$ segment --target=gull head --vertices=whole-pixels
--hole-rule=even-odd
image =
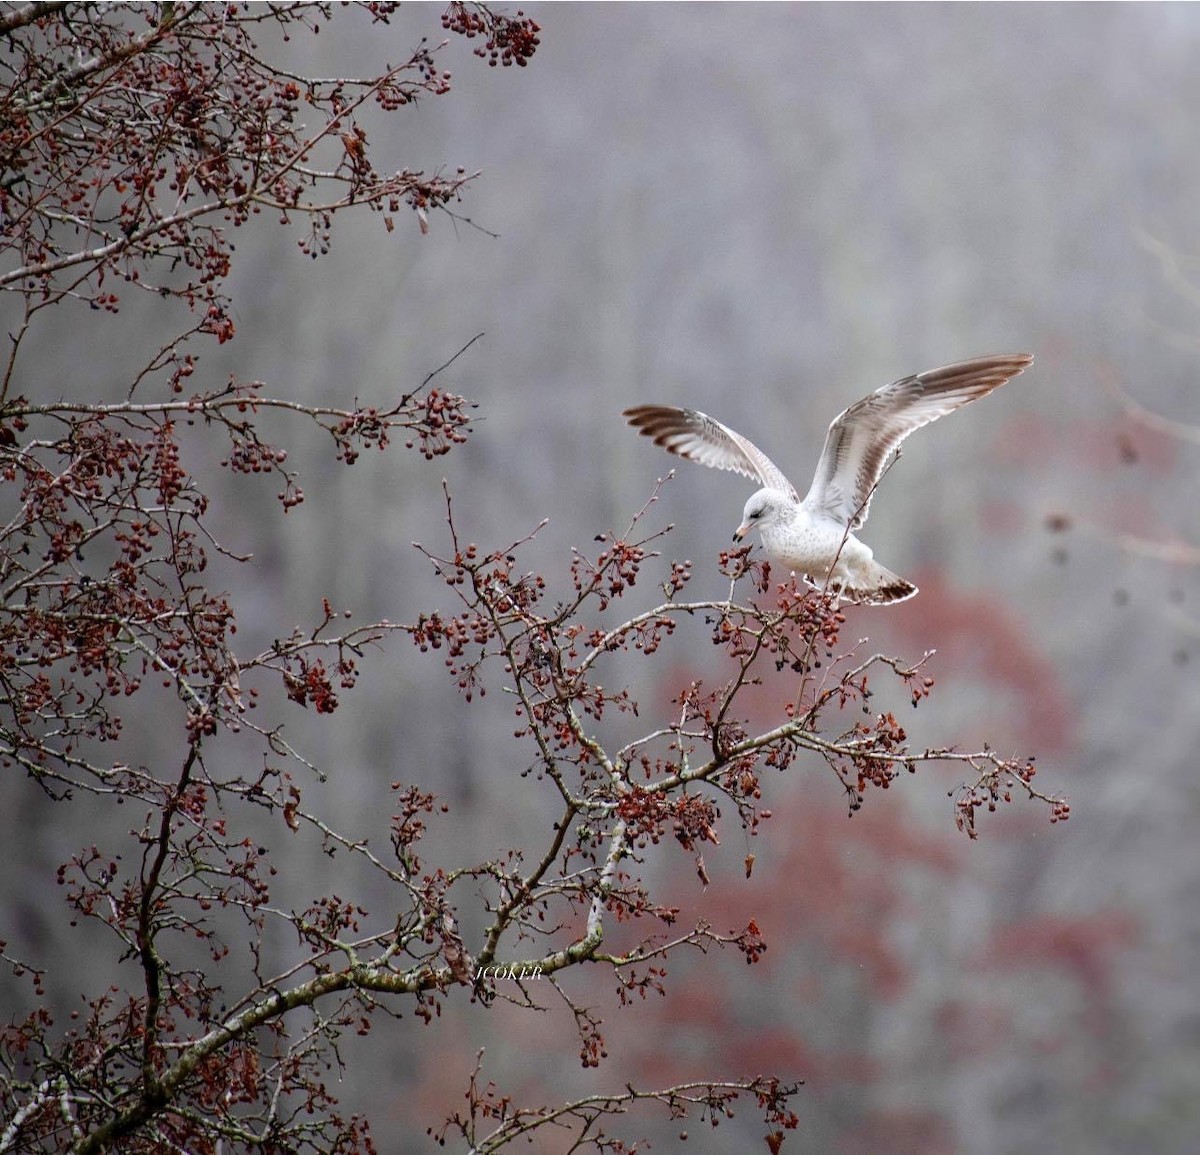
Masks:
[[[780,524],[785,520],[788,509],[794,504],[787,495],[778,490],[767,488],[763,488],[754,493],[746,502],[741,523],[733,534],[733,542],[740,542],[750,530],[756,528],[761,531],[776,524]]]

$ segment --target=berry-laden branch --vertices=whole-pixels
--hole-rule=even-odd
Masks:
[[[494,1084],[481,1082],[483,1051],[479,1051],[470,1082],[467,1111],[456,1112],[434,1135],[443,1145],[449,1133],[458,1133],[479,1155],[490,1155],[519,1139],[530,1141],[536,1132],[547,1131],[542,1140],[560,1143],[560,1149],[620,1152],[632,1150],[618,1139],[605,1137],[604,1128],[613,1118],[623,1116],[641,1103],[664,1107],[670,1120],[693,1118],[714,1128],[733,1115],[732,1105],[743,1097],[753,1097],[769,1123],[777,1128],[795,1128],[799,1121],[787,1103],[799,1091],[799,1085],[784,1085],[769,1077],[737,1082],[692,1082],[661,1089],[641,1090],[628,1085],[622,1092],[591,1095],[547,1109],[523,1108],[498,1095]],[[768,1148],[776,1153],[782,1144],[783,1132],[777,1129],[768,1136]]]
[[[433,382],[455,362],[457,353],[387,413],[307,406],[231,388],[184,402],[9,406],[0,470],[14,500],[0,538],[0,766],[24,769],[53,802],[81,796],[137,805],[147,817],[129,847],[105,853],[90,845],[61,867],[58,879],[74,919],[98,923],[114,935],[118,955],[140,963],[141,988],[112,989],[90,999],[87,1020],[60,1037],[45,1006],[0,1028],[0,1153],[39,1144],[80,1151],[188,1149],[217,1139],[249,1149],[278,1144],[289,1150],[358,1150],[368,1133],[365,1121],[341,1119],[322,1079],[341,1034],[361,1021],[367,992],[424,996],[454,979],[431,965],[437,951],[402,973],[387,967],[387,950],[365,968],[344,935],[360,912],[321,895],[301,915],[271,908],[269,848],[248,839],[231,803],[278,813],[284,830],[314,829],[327,847],[363,854],[405,891],[411,915],[394,942],[406,945],[451,924],[438,895],[409,882],[403,857],[394,868],[301,809],[301,792],[287,764],[320,773],[292,747],[278,723],[262,724],[253,714],[263,693],[329,714],[357,680],[365,651],[399,628],[383,623],[353,626],[327,602],[316,626],[296,629],[259,654],[238,655],[233,600],[205,585],[209,553],[221,549],[200,483],[184,466],[177,426],[194,420],[284,461],[257,433],[256,414],[271,408],[315,421],[330,433],[348,464],[356,441],[386,448],[389,429],[415,430],[428,458],[463,439]],[[175,776],[114,758],[126,733],[151,716],[166,734],[175,723],[182,765]],[[313,953],[273,976],[260,971],[262,937],[276,920],[292,926]],[[208,755],[212,739],[245,731],[262,739],[262,771],[216,769]],[[228,985],[229,913],[241,917],[240,966],[250,965],[257,982],[243,994]],[[31,975],[40,1002],[44,973],[0,949],[15,975]],[[318,1006],[314,1025],[298,1032],[285,1022],[295,1008]],[[180,933],[205,950],[205,959],[179,947]],[[408,818],[427,804],[408,800]],[[450,931],[436,945],[449,955]],[[329,974],[326,958],[346,963]]]
[[[466,177],[380,172],[368,143],[366,109],[391,112],[448,89],[431,45],[364,79],[308,79],[271,60],[257,42],[327,26],[330,5],[31,4],[0,15],[1,288],[16,302],[0,403],[0,767],[41,806],[85,805],[97,833],[59,868],[57,880],[70,917],[123,982],[82,994],[63,1025],[46,995],[51,960],[0,943],[0,960],[32,987],[28,1006],[0,1023],[0,1151],[371,1151],[368,1121],[340,1113],[328,1071],[354,1064],[349,1042],[385,1013],[435,1026],[448,999],[484,1015],[498,1000],[533,1009],[530,976],[570,1014],[582,1066],[605,1065],[605,1023],[573,982],[579,972],[611,982],[623,1005],[668,988],[667,960],[683,950],[733,950],[755,965],[769,946],[753,917],[733,926],[690,920],[655,894],[656,860],[676,846],[707,882],[704,854],[732,820],[752,838],[764,828],[774,776],[816,765],[830,770],[852,813],[921,763],[962,764],[970,772],[955,805],[959,825],[974,837],[976,813],[1021,793],[1066,818],[1065,804],[1033,787],[1033,761],[911,747],[893,712],[873,704],[890,683],[917,705],[931,690],[923,663],[843,648],[837,603],[773,576],[744,550],[723,556],[729,599],[687,599],[693,563],[659,556],[668,529],[647,528],[657,491],[621,533],[603,533],[551,575],[521,569],[535,530],[496,550],[466,542],[446,489],[446,547],[416,547],[446,584],[448,605],[359,625],[329,597],[308,626],[276,626],[276,641],[251,653],[237,637],[238,593],[214,588],[208,563],[227,549],[192,451],[212,432],[226,469],[275,478],[284,510],[304,497],[286,452],[263,435],[264,412],[312,421],[330,436],[342,463],[401,438],[429,459],[462,442],[470,403],[436,384],[464,350],[388,406],[296,403],[257,381],[201,384],[191,341],[235,336],[224,292],[236,231],[262,212],[309,223],[305,251],[324,251],[333,214],[358,203],[381,213],[390,231],[398,204],[451,210]],[[398,635],[444,661],[454,689],[471,702],[491,692],[510,704],[524,791],[544,794],[555,819],[525,845],[474,852],[452,867],[425,861],[425,836],[454,820],[428,783],[394,781],[385,840],[337,827],[327,818],[323,773],[283,724],[297,706],[324,721],[370,669],[370,653]],[[651,1090],[629,1084],[557,1105],[517,1104],[481,1079],[477,1064],[463,1110],[432,1130],[492,1153],[541,1131],[568,1150],[622,1151],[608,1123],[643,1106],[716,1123],[748,1098],[765,1119],[772,1152],[796,1124],[794,1074],[731,1076]],[[85,302],[108,324],[120,303],[116,289],[148,288],[186,307],[176,337],[151,340],[139,368],[107,402],[33,400],[22,350],[47,308]],[[385,914],[313,881],[295,906],[276,897],[273,850],[299,842],[353,860],[388,897]],[[492,64],[525,64],[538,46],[535,22],[454,3],[443,20]],[[631,671],[687,636],[711,643],[704,674],[668,686],[668,704],[638,700]],[[151,729],[161,757],[141,764],[130,734]],[[387,22],[395,4],[352,5],[353,18]],[[751,690],[776,694],[769,718],[750,709]]]
[[[655,901],[646,868],[660,846],[677,843],[707,882],[702,847],[719,839],[726,804],[750,837],[768,818],[763,769],[784,771],[810,758],[831,768],[855,812],[871,787],[884,788],[922,762],[965,763],[977,774],[966,796],[997,799],[1019,782],[1029,796],[1063,805],[1033,789],[1030,764],[945,749],[912,750],[890,711],[838,727],[837,716],[870,706],[869,676],[894,676],[915,705],[930,693],[921,668],[877,653],[866,659],[838,650],[842,616],[831,598],[781,583],[741,552],[726,559],[728,573],[752,586],[743,601],[684,600],[686,564],[670,563],[663,602],[616,621],[665,532],[642,529],[653,498],[622,534],[601,534],[592,553],[575,552],[560,599],[548,605],[548,578],[516,568],[527,536],[494,551],[463,543],[448,497],[449,553],[419,547],[452,591],[456,608],[422,614],[413,623],[340,629],[341,616],[328,605],[322,623],[248,659],[222,651],[232,675],[218,685],[195,660],[177,660],[177,678],[188,679],[188,757],[175,782],[116,767],[96,776],[98,789],[157,803],[158,823],[146,831],[142,874],[123,882],[119,862],[93,851],[78,856],[62,871],[69,901],[80,916],[100,921],[142,959],[145,994],[98,999],[86,1029],[87,1053],[113,1057],[104,1067],[75,1062],[65,1083],[43,1078],[13,1100],[12,1134],[75,1135],[73,1151],[100,1151],[120,1140],[186,1146],[207,1135],[246,1145],[284,1134],[292,1146],[350,1150],[364,1133],[362,1121],[317,1127],[309,1112],[329,1105],[318,1073],[338,1038],[399,998],[429,1025],[450,996],[490,1005],[498,996],[529,1006],[522,978],[546,979],[573,1013],[583,1066],[600,1066],[606,1057],[602,1020],[557,977],[585,965],[608,969],[621,1000],[667,988],[666,958],[682,948],[733,948],[754,964],[768,947],[755,921],[720,931],[703,921],[680,927],[678,909]],[[554,792],[561,813],[543,843],[449,870],[425,868],[419,850],[429,822],[448,808],[417,785],[396,783],[389,855],[334,830],[304,801],[279,730],[253,725],[267,747],[262,774],[216,775],[204,752],[215,729],[240,726],[235,687],[263,674],[280,675],[287,698],[326,712],[337,705],[320,653],[328,652],[351,683],[364,648],[397,631],[408,635],[419,650],[441,652],[456,687],[469,698],[495,688],[512,698],[517,738],[531,750],[526,777]],[[753,1096],[769,1125],[775,1149],[796,1118],[785,1104],[798,1089],[778,1074],[654,1090],[633,1088],[551,1107],[519,1105],[473,1079],[468,1106],[441,1127],[491,1152],[542,1127],[565,1131],[576,1149],[618,1150],[604,1122],[648,1101],[678,1112],[729,1112],[736,1094]],[[276,813],[284,830],[314,832],[326,848],[358,856],[393,887],[395,914],[382,921],[355,903],[320,894],[300,913],[272,907],[262,854],[237,837],[226,814],[236,801]],[[645,712],[628,689],[612,689],[620,655],[651,657],[681,629],[701,630],[714,645],[712,687],[692,680],[677,694],[678,713],[629,740],[626,726]],[[209,912],[241,911],[255,943],[273,921],[291,926],[304,949],[284,972],[256,974],[256,984],[232,1003],[218,982],[225,945]],[[182,926],[210,946],[212,968],[184,967],[156,944],[168,928]],[[745,690],[779,682],[780,722],[756,729],[744,712]],[[126,1101],[97,1109],[117,1056],[128,1065]],[[475,942],[458,930],[464,906],[481,902],[491,921]],[[7,1037],[49,1045],[46,1029],[30,1020]],[[300,1007],[314,1015],[313,1027],[297,1036],[288,1019]],[[960,819],[978,808],[959,801]],[[238,1111],[228,1106],[236,1077]]]
[[[286,224],[303,222],[300,249],[315,258],[330,251],[334,215],[356,206],[378,213],[390,234],[403,204],[412,209],[423,234],[435,209],[454,217],[464,188],[477,174],[381,168],[366,130],[371,114],[391,114],[450,91],[452,78],[435,60],[441,46],[422,41],[401,63],[360,78],[304,76],[274,61],[259,43],[270,32],[289,38],[318,31],[332,20],[332,6],[316,2],[263,7],[200,3],[35,4],[9,12],[0,25],[5,49],[0,66],[0,291],[20,301],[22,317],[7,351],[0,400],[16,389],[18,359],[32,323],[53,306],[80,300],[102,315],[119,313],[123,294],[136,289],[175,300],[200,317],[194,330],[227,342],[236,332],[224,286],[232,265],[235,234],[265,212]],[[537,25],[524,16],[504,17],[481,5],[450,4],[442,23],[457,35],[487,35],[489,47],[525,65],[538,46]],[[161,354],[176,384],[194,369],[194,357],[183,354],[181,338]],[[387,23],[399,5],[376,2],[352,6],[346,18]]]
[[[255,704],[259,690],[241,685],[247,672],[272,669],[287,682],[292,699],[326,714],[336,706],[336,688],[353,686],[362,649],[382,634],[371,627],[331,637],[332,609],[313,631],[298,631],[253,660],[239,660],[232,650],[237,618],[230,597],[205,585],[210,552],[225,551],[211,526],[208,498],[184,463],[179,433],[186,424],[218,428],[230,447],[222,464],[237,472],[280,477],[279,499],[286,510],[304,499],[296,474],[286,466],[287,452],[263,439],[255,422],[260,411],[276,410],[308,418],[330,434],[340,460],[352,465],[363,447],[387,448],[398,429],[429,459],[464,441],[471,403],[434,385],[434,374],[387,410],[309,405],[263,395],[261,385],[230,387],[191,398],[144,404],[12,403],[3,409],[9,438],[0,440],[0,478],[14,492],[16,508],[0,528],[0,646],[0,700],[8,709],[0,720],[0,759],[26,767],[47,789],[138,790],[127,767],[114,768],[85,755],[90,744],[116,741],[127,723],[117,704],[158,681],[185,702],[192,739],[236,725]],[[320,654],[332,655],[329,670]]]
[[[26,763],[63,789],[90,773],[92,790],[153,803],[161,819],[144,834],[144,869],[126,882],[118,861],[93,851],[76,856],[61,875],[76,914],[102,923],[143,960],[145,994],[99,999],[85,1030],[89,1053],[128,1057],[128,1102],[114,1112],[95,1112],[114,1067],[75,1063],[65,1085],[43,1079],[14,1101],[10,1125],[79,1133],[78,1151],[98,1150],[126,1135],[185,1145],[208,1133],[236,1141],[283,1131],[300,1144],[326,1049],[376,1008],[375,997],[408,998],[427,1023],[454,989],[486,1006],[498,995],[496,975],[553,977],[585,963],[607,967],[621,996],[665,987],[665,956],[684,947],[733,947],[753,964],[767,947],[754,921],[741,928],[678,927],[678,910],[654,901],[644,869],[656,846],[676,842],[706,877],[701,848],[718,841],[725,803],[751,836],[767,818],[762,769],[785,770],[807,754],[831,767],[855,811],[871,786],[883,788],[921,762],[966,762],[977,774],[969,799],[1022,784],[1033,798],[1028,765],[1005,761],[989,751],[910,750],[891,712],[826,733],[828,719],[870,702],[869,674],[893,675],[917,704],[931,687],[916,667],[878,654],[864,660],[837,651],[841,615],[830,598],[778,583],[742,553],[727,559],[728,570],[754,586],[742,603],[683,599],[682,565],[670,564],[666,600],[613,623],[665,531],[642,531],[649,503],[622,535],[601,534],[593,554],[575,553],[564,597],[544,608],[548,579],[516,570],[524,539],[489,552],[462,541],[448,500],[450,554],[423,549],[456,597],[456,611],[425,613],[409,624],[340,628],[341,616],[329,605],[320,624],[242,660],[223,635],[205,650],[185,602],[160,616],[185,631],[153,642],[187,712],[187,756],[181,777],[161,783],[143,769],[83,762],[83,755],[31,743]],[[519,740],[530,745],[529,778],[553,790],[562,810],[544,844],[450,871],[424,869],[418,849],[431,817],[447,808],[418,786],[396,783],[390,855],[377,855],[364,841],[334,831],[307,806],[287,762],[296,760],[277,729],[251,724],[267,747],[263,771],[253,778],[216,774],[204,755],[210,735],[242,726],[249,679],[278,676],[287,697],[325,713],[337,707],[324,652],[348,689],[365,648],[399,630],[421,650],[442,652],[459,691],[470,696],[494,686],[512,697]],[[301,913],[273,909],[262,854],[239,839],[224,814],[235,800],[278,814],[286,830],[313,830],[325,846],[358,855],[395,887],[397,914],[382,923],[354,904],[319,896]],[[597,681],[618,654],[652,656],[682,627],[704,631],[726,680],[681,687],[678,714],[613,747],[604,735],[611,715],[628,722],[643,712],[630,692]],[[265,975],[232,1005],[215,972],[182,967],[155,945],[168,927],[187,926],[219,964],[227,949],[209,915],[213,909],[241,911],[255,943],[269,921],[291,924],[306,950],[284,973]],[[559,1108],[522,1108],[500,1118],[488,1150],[539,1125],[577,1125],[601,1144],[600,1098]],[[121,632],[111,611],[95,613],[97,669],[121,672],[133,616],[125,611]],[[746,687],[780,681],[782,722],[756,731],[740,711]],[[604,1059],[602,1023],[555,983],[573,1010],[585,1067]],[[475,944],[457,930],[462,906],[481,897],[491,922]],[[231,1055],[256,1066],[255,1078],[240,1074],[241,1111],[225,1110]],[[300,1006],[316,1012],[316,1027],[294,1039],[286,1018]],[[10,1029],[6,1042],[33,1037],[49,1047],[46,1029],[32,1020]],[[181,553],[137,553],[123,565],[162,565]],[[322,1143],[361,1135],[360,1121],[348,1130],[313,1130]],[[693,1101],[675,1090],[630,1095],[681,1105]],[[634,939],[604,950],[609,920]],[[763,1080],[707,1083],[758,1095]],[[205,1028],[190,1043],[179,1016]],[[799,712],[792,698],[796,682],[807,685]],[[155,476],[136,454],[134,476]],[[178,542],[180,518],[163,522]],[[475,1115],[490,1118],[484,1097]]]

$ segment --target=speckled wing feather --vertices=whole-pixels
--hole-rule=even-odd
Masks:
[[[795,488],[769,458],[750,441],[704,413],[692,409],[647,405],[623,411],[630,424],[669,452],[710,467],[737,472],[758,481],[762,486],[780,490],[799,500]]]
[[[885,386],[850,406],[831,423],[813,481],[803,504],[810,512],[822,514],[855,529],[865,523],[874,489],[891,455],[913,431],[994,390],[1027,368],[1034,358],[1028,354],[1007,354],[969,360],[906,377]]]

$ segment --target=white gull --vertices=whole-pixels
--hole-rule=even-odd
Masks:
[[[813,585],[829,588],[850,601],[885,605],[915,596],[917,587],[874,561],[872,550],[852,534],[865,523],[873,493],[891,457],[904,439],[917,429],[989,393],[1026,369],[1034,358],[1024,353],[980,357],[905,377],[882,387],[846,409],[831,422],[811,487],[803,500],[782,472],[750,440],[697,410],[653,405],[638,406],[623,412],[630,424],[670,452],[714,468],[733,471],[757,480],[762,487],[747,500],[734,540],[739,541],[753,528],[759,528],[765,552]]]

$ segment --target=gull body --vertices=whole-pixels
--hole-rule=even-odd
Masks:
[[[900,443],[914,430],[987,394],[1024,370],[1034,360],[1030,354],[1006,354],[973,359],[902,378],[873,392],[838,415],[830,425],[812,484],[803,500],[783,473],[748,439],[700,411],[655,405],[640,406],[624,411],[629,423],[669,452],[715,468],[735,471],[760,481],[761,487],[747,501],[733,540],[741,541],[752,529],[758,529],[765,552],[815,586],[830,588],[849,601],[882,604],[904,600],[918,592],[916,586],[874,561],[873,551],[852,532],[864,525],[875,488]]]
[[[774,559],[793,571],[806,576],[813,584],[828,584],[846,591],[864,591],[877,587],[879,565],[872,569],[873,551],[836,519],[808,509],[789,494],[776,489],[764,488],[755,492],[746,502],[741,521],[732,538],[738,543],[753,529],[758,529],[764,550]],[[913,588],[905,596],[911,596],[917,589]]]

